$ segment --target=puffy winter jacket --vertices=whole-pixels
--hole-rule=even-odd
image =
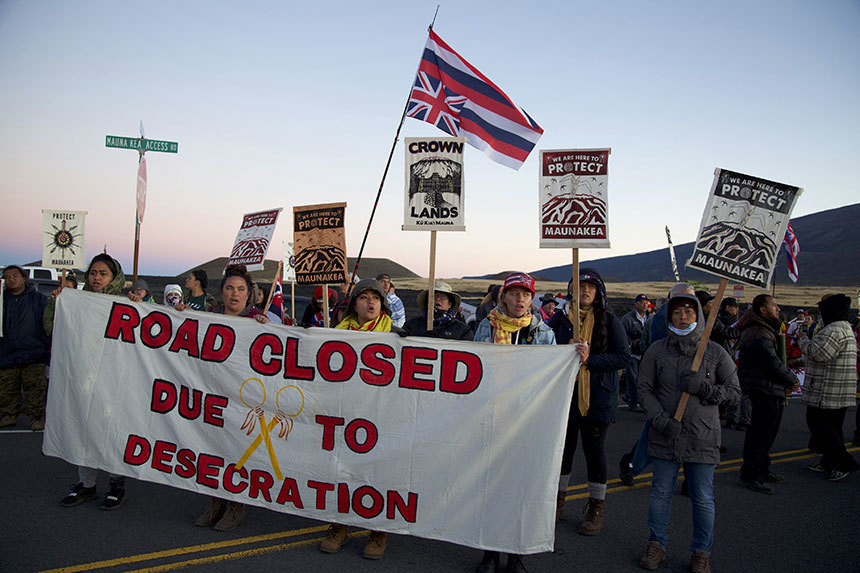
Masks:
[[[444,324],[439,326],[435,326],[429,333],[426,328],[426,316],[420,316],[414,317],[406,321],[403,330],[410,335],[457,340],[465,340],[469,341],[473,340],[473,334],[469,326],[462,320],[455,318]]]
[[[49,299],[29,284],[18,296],[5,291],[3,303],[3,335],[0,339],[0,368],[8,368],[38,363],[47,363],[49,356],[50,342],[42,323],[43,314]]]
[[[740,331],[738,373],[741,387],[747,394],[766,397],[784,398],[786,388],[792,387],[797,379],[779,356],[777,338],[777,330],[764,319],[749,309],[743,316],[738,325]]]

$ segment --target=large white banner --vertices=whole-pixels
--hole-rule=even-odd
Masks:
[[[87,264],[85,257],[85,219],[87,212],[79,211],[42,210],[43,220],[43,244],[42,267],[71,269],[80,268],[86,268]]]
[[[295,328],[209,313],[183,312],[87,292],[65,290],[59,297],[55,320],[52,366],[43,452],[69,462],[310,518],[452,542],[473,547],[516,553],[552,551],[554,542],[556,495],[567,417],[579,362],[573,346],[506,346],[316,328]]]

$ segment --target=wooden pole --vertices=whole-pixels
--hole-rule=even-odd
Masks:
[[[133,277],[132,284],[137,281],[138,275],[139,242],[140,232],[140,224],[138,220],[137,214],[136,213],[135,222],[135,236],[134,243],[133,266]]]
[[[330,328],[329,305],[328,288],[328,284],[322,284],[323,294],[323,319],[325,328]]]
[[[697,350],[690,371],[697,372],[701,364],[709,339],[710,334],[716,321],[717,311],[721,303],[729,280],[723,277],[720,281],[715,299],[713,301],[713,307],[712,311],[708,316],[704,332],[698,344]],[[686,392],[683,392],[674,416],[675,420],[680,422],[683,416],[690,394]],[[671,321],[671,315],[667,319]]]
[[[298,325],[297,320],[295,316],[295,282],[290,280],[291,288],[291,317],[293,321],[293,325]]]
[[[572,274],[571,293],[572,297],[570,305],[569,316],[573,329],[573,340],[580,338],[580,324],[579,311],[580,307],[579,288],[579,257],[578,248],[572,248]]]
[[[430,231],[430,255],[429,278],[429,282],[427,302],[427,318],[426,323],[427,331],[430,332],[433,327],[433,320],[435,301],[435,271],[436,249],[436,231]]]
[[[275,284],[279,277],[280,277],[283,263],[284,262],[280,260],[277,271],[273,280],[272,286],[270,287],[270,291],[264,308],[264,312],[268,312],[273,296]]]

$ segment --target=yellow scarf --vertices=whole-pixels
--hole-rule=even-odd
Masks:
[[[519,330],[529,325],[532,319],[531,314],[527,314],[520,318],[509,317],[498,310],[498,308],[494,308],[488,315],[489,320],[494,332],[493,343],[500,344],[511,344],[511,333]]]
[[[590,406],[590,373],[587,364],[581,364],[577,376],[577,384],[579,389],[578,396],[578,406],[581,415],[586,416]],[[590,344],[595,320],[593,309],[580,309],[579,313],[580,323],[580,337],[584,339]]]
[[[340,329],[362,331],[385,332],[391,332],[392,324],[392,319],[385,313],[379,315],[376,319],[369,321],[362,325],[359,325],[356,315],[352,314],[345,317],[335,328]]]

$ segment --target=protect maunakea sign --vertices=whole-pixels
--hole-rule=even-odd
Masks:
[[[685,266],[707,272],[730,280],[765,289],[769,288],[777,258],[778,251],[784,237],[795,202],[802,192],[800,188],[723,169],[717,168],[692,255]]]
[[[245,265],[248,271],[262,270],[264,266],[264,261],[281,209],[277,209],[245,214],[226,266],[235,265]]]
[[[405,142],[406,180],[403,230],[465,231],[464,216],[464,197],[463,153],[465,138],[406,138]]]
[[[296,282],[300,284],[331,284],[348,282],[347,259],[345,241],[345,213],[346,203],[331,203],[318,205],[298,206],[293,208],[294,250]]]
[[[579,360],[573,346],[511,346],[327,329],[300,329],[211,313],[183,312],[115,297],[67,289],[59,296],[55,319],[52,365],[43,452],[69,462],[312,519],[447,541],[473,547],[521,554],[553,550],[557,488],[568,412]]]
[[[293,242],[289,242],[284,245],[283,266],[283,280],[286,282],[296,282],[295,264],[296,260],[294,255]]]
[[[539,244],[540,248],[609,248],[608,215],[608,159],[612,149],[570,149],[566,150],[540,150],[539,203],[540,207]]]
[[[72,211],[42,210],[43,220],[42,243],[43,241],[42,266],[52,268],[63,268],[67,269],[84,268],[88,265],[85,258],[85,218],[87,213],[83,211]]]

